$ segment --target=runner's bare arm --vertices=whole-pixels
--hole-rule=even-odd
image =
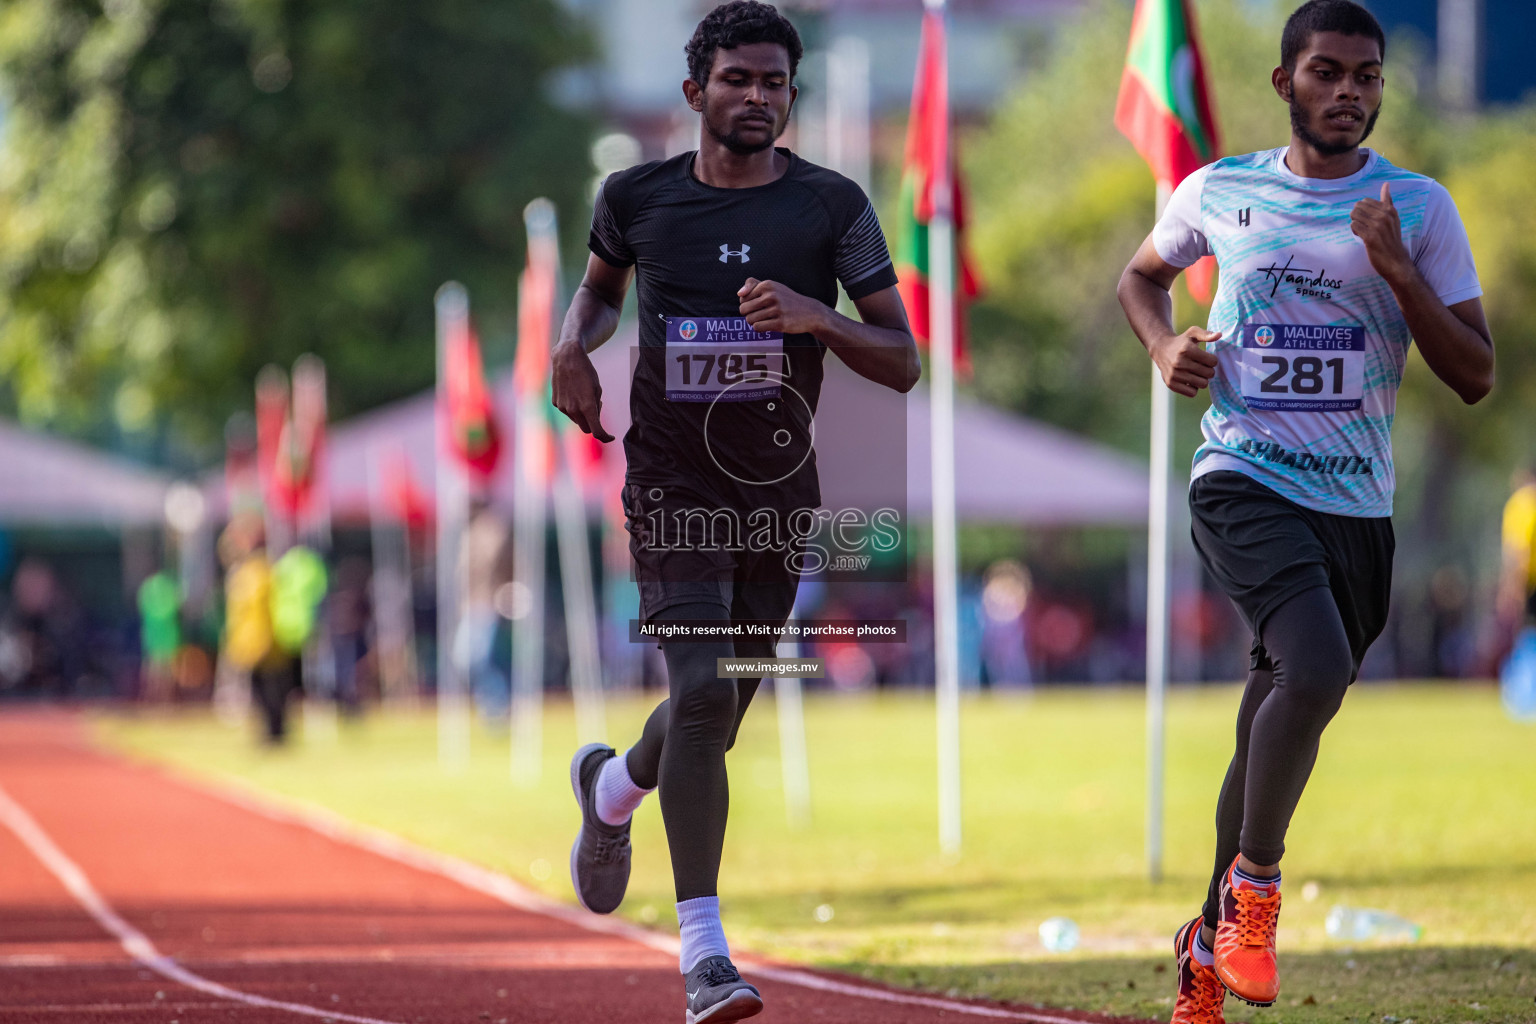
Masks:
[[[561,328],[560,339],[551,354],[553,405],[584,431],[606,443],[614,439],[601,425],[601,385],[588,353],[605,342],[616,330],[633,269],[616,267],[591,254],[584,277],[573,298]]]
[[[904,393],[910,391],[920,376],[921,364],[897,289],[892,286],[853,301],[863,322],[843,316],[821,302],[798,293],[777,282],[748,278],[738,292],[741,313],[755,330],[813,334],[836,353],[848,367],[865,378]]]
[[[1351,229],[1364,243],[1372,265],[1393,291],[1413,337],[1430,369],[1467,404],[1474,404],[1490,392],[1494,382],[1494,353],[1492,339],[1480,298],[1473,298],[1447,307],[1436,294],[1411,258],[1402,238],[1400,218],[1391,197],[1389,185],[1383,184],[1380,200],[1361,199],[1351,211]]]
[[[1180,333],[1174,328],[1170,290],[1181,269],[1165,261],[1157,252],[1150,233],[1123,272],[1117,288],[1117,295],[1133,330],[1146,348],[1169,390],[1186,397],[1194,397],[1199,390],[1208,386],[1216,371],[1217,357],[1200,346],[1218,340],[1222,335],[1194,325]]]

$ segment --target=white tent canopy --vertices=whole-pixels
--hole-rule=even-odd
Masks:
[[[958,514],[961,521],[1047,526],[1145,523],[1147,512],[1146,464],[1089,439],[977,402],[960,399],[956,411]],[[924,519],[931,508],[929,401],[923,385],[904,396],[854,376],[834,354],[826,358],[826,380],[816,418],[818,467],[825,501],[869,506],[903,474],[899,451],[891,447],[892,425],[905,421],[906,504],[913,518]],[[365,413],[331,428],[326,459],[330,504],[338,521],[360,521],[368,515],[368,463],[382,452],[404,457],[417,484],[429,493],[435,470],[434,403],[431,391]],[[632,322],[592,355],[603,385],[603,424],[620,440],[629,423],[629,389],[635,330]],[[493,502],[510,508],[512,485],[509,444],[490,490]],[[492,383],[502,430],[511,430],[510,383],[503,375]],[[223,508],[222,475],[208,480],[212,508]],[[623,459],[618,439],[607,450],[608,458]],[[617,494],[592,495],[594,501],[617,501]]]
[[[70,441],[26,430],[11,422],[0,420],[0,522],[12,525],[58,526],[109,526],[153,524],[163,519],[165,496],[170,480],[164,475],[131,462]]]

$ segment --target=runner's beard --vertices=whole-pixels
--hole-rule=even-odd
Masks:
[[[771,148],[787,128],[788,116],[782,124],[776,126],[771,136],[762,141],[749,141],[738,131],[734,129],[723,133],[712,125],[707,103],[703,111],[703,127],[708,134],[731,152],[738,155],[749,155]]]
[[[1311,128],[1307,112],[1297,101],[1293,93],[1290,103],[1290,113],[1292,129],[1295,135],[1319,153],[1326,156],[1337,156],[1358,148],[1371,135],[1380,112],[1379,105],[1368,117],[1363,134],[1355,142],[1347,144],[1327,141]]]

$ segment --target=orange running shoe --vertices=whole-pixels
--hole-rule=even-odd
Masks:
[[[1203,923],[1203,919],[1198,917],[1179,930],[1175,942],[1178,977],[1178,992],[1170,1024],[1224,1024],[1223,1005],[1226,989],[1212,967],[1205,967],[1196,960],[1193,953],[1193,943]]]
[[[1232,994],[1254,1006],[1271,1006],[1278,996],[1279,986],[1275,944],[1276,926],[1282,898],[1278,885],[1259,885],[1234,875],[1236,861],[1223,880],[1221,891],[1221,908],[1215,943],[1215,970],[1221,981]]]

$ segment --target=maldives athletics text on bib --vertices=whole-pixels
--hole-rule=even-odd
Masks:
[[[755,332],[743,317],[663,316],[666,326],[666,397],[667,401],[732,402],[778,398],[781,383],[788,375],[782,332]]]
[[[1242,396],[1250,409],[1290,412],[1348,411],[1360,409],[1364,391],[1366,330],[1359,325],[1313,325],[1274,323],[1243,324],[1241,343],[1240,372]]]

